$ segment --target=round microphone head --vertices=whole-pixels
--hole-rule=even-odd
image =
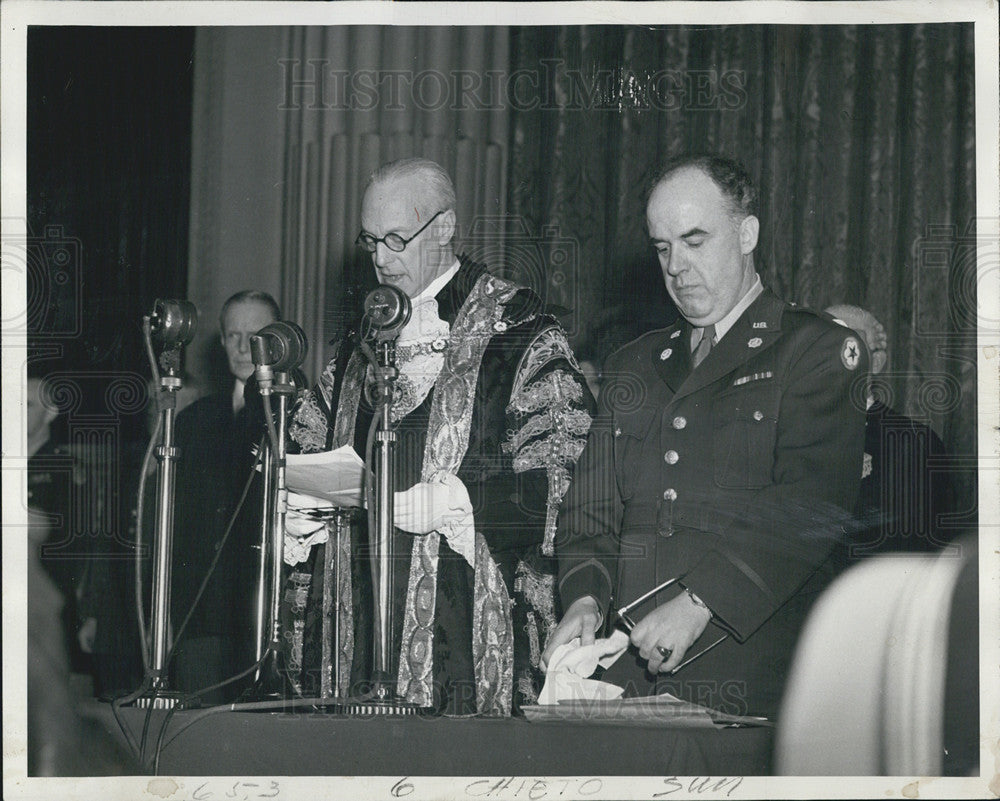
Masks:
[[[185,345],[193,339],[196,331],[198,314],[196,306],[192,302],[185,300],[170,300],[156,299],[153,314],[150,319],[152,335],[168,349]]]
[[[306,336],[300,326],[290,321],[277,321],[259,330],[250,340],[252,359],[257,366],[268,366],[275,372],[289,371],[299,366],[305,359],[308,349]]]
[[[372,334],[367,339],[374,338],[382,340],[394,338],[410,319],[411,313],[411,302],[404,292],[392,285],[381,285],[368,293],[363,305],[366,330]]]

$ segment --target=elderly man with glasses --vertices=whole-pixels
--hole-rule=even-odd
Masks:
[[[537,697],[539,660],[546,633],[556,623],[553,598],[555,514],[589,430],[593,403],[563,330],[534,291],[504,279],[454,251],[456,197],[450,178],[438,164],[422,159],[406,159],[384,165],[371,175],[364,193],[358,245],[370,253],[379,283],[396,286],[412,300],[412,314],[397,342],[399,372],[392,416],[398,436],[395,481],[398,489],[395,514],[393,652],[398,662],[397,689],[403,699],[451,714],[508,714]],[[305,453],[351,445],[361,454],[374,411],[370,398],[372,372],[356,346],[343,344],[295,415],[288,434]],[[355,694],[371,672],[371,583],[368,568],[368,535],[362,531],[352,536],[352,588],[341,588],[341,608],[352,612],[353,621],[342,627],[341,676],[350,676],[350,685],[338,689]],[[316,670],[315,598],[298,603],[300,640],[291,644],[303,693]],[[304,595],[318,563],[316,549],[294,568],[291,587]],[[307,553],[292,541],[290,552]]]

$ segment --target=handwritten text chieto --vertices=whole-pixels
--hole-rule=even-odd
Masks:
[[[470,779],[464,786],[464,795],[468,798],[499,799],[524,799],[528,801],[545,801],[562,798],[585,798],[599,794],[605,788],[605,780],[597,777],[545,778],[517,777]],[[667,797],[679,791],[706,797],[727,798],[743,783],[743,777],[691,777],[683,778],[672,776],[663,778],[658,786],[650,795],[651,800]],[[419,779],[407,776],[400,779],[392,786],[390,793],[393,798],[404,798],[416,792]]]

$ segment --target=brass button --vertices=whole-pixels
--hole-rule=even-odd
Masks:
[[[664,500],[671,501],[675,501],[678,496],[676,490],[672,488],[668,488],[668,489],[664,491],[663,496]]]
[[[678,416],[673,419],[672,425],[674,429],[680,430],[685,428],[687,424],[687,419],[683,416]]]
[[[679,454],[674,450],[669,450],[665,453],[664,458],[667,463],[672,465],[677,463],[679,460]]]
[[[764,417],[763,413],[759,410],[755,410],[753,413],[753,419],[758,422],[762,421]]]

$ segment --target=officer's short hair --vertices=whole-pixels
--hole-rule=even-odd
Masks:
[[[219,321],[220,332],[225,333],[224,322],[227,311],[234,305],[246,302],[257,302],[267,307],[273,315],[275,321],[280,320],[281,316],[280,308],[276,300],[268,293],[258,290],[243,290],[229,297],[224,303],[220,312]]]
[[[647,204],[653,192],[664,181],[683,168],[695,168],[700,170],[710,178],[730,201],[730,214],[741,220],[748,216],[757,214],[758,192],[756,185],[743,165],[734,159],[712,154],[687,154],[670,159],[653,181],[646,198]]]

